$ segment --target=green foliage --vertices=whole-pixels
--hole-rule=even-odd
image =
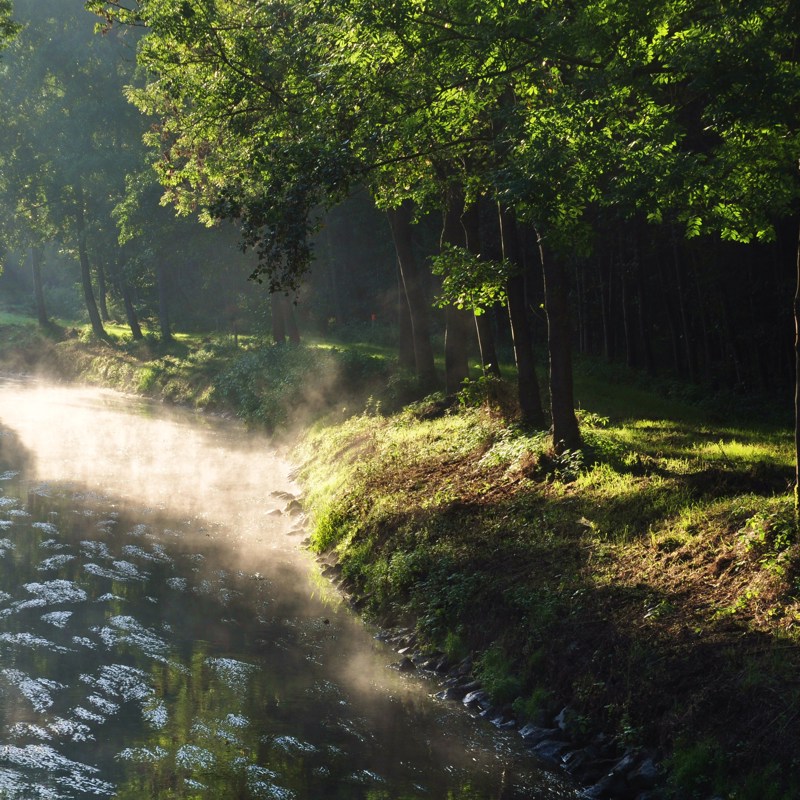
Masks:
[[[236,408],[239,415],[249,422],[261,425],[270,430],[285,429],[311,416],[330,411],[349,397],[366,391],[370,383],[379,381],[384,375],[385,366],[381,360],[352,350],[325,350],[301,346],[272,346],[248,352],[232,363],[215,381],[215,390],[219,397]]]
[[[506,303],[506,283],[513,274],[514,266],[506,259],[499,262],[483,259],[462,247],[446,244],[439,254],[430,258],[432,273],[443,276],[441,294],[434,303],[439,307],[453,305],[460,309],[468,309],[477,314],[481,314],[494,305]]]
[[[484,688],[498,705],[508,704],[517,699],[522,691],[523,685],[519,677],[515,675],[511,664],[501,645],[495,644],[483,652],[475,662],[475,673]]]

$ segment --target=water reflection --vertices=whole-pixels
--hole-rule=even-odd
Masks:
[[[311,590],[312,563],[296,544],[302,528],[286,510],[294,487],[279,456],[233,427],[178,414],[164,419],[116,394],[78,389],[49,389],[11,382],[0,385],[0,768],[0,796],[10,798],[316,798],[550,798],[574,796],[553,778],[534,772],[513,737],[497,741],[484,726],[429,699],[425,685],[385,668],[391,657],[330,595]]]

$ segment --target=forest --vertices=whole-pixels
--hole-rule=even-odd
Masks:
[[[0,255],[0,311],[32,316],[55,339],[83,324],[82,339],[114,346],[143,342],[165,354],[179,331],[268,345],[270,356],[250,354],[252,367],[290,371],[310,363],[300,341],[368,342],[391,351],[391,369],[378,377],[427,420],[477,395],[495,405],[537,455],[524,469],[537,482],[574,481],[583,467],[606,460],[634,476],[670,480],[660,458],[683,460],[686,475],[712,433],[703,426],[745,419],[752,425],[794,427],[792,480],[767,457],[740,482],[721,434],[707,486],[696,476],[685,504],[755,491],[762,499],[741,501],[725,526],[769,542],[768,567],[787,584],[794,610],[800,429],[800,8],[794,0],[402,0],[0,0]],[[378,615],[400,595],[434,641],[452,635],[409,586],[426,574],[414,556],[402,564],[386,551],[370,566],[352,534],[355,514],[379,526],[350,494],[321,512],[314,545],[322,552],[337,547],[354,596]],[[606,387],[635,382],[694,407],[677,431],[624,458],[618,448],[641,446],[635,435],[608,445],[601,417],[576,399],[576,380]],[[592,506],[592,488],[584,485],[578,503],[589,537],[598,531],[590,513],[599,508],[646,532],[659,559],[679,551],[693,523],[660,530],[661,495]],[[538,654],[553,622],[549,616],[528,642],[499,646],[461,631],[455,651],[468,643],[484,653],[484,683],[491,683],[494,655],[517,647]],[[476,459],[510,434],[493,429],[479,445],[468,419],[447,432]],[[618,729],[633,711],[587,691],[587,707]],[[219,385],[242,402],[254,381],[233,369]],[[702,556],[725,573],[730,553],[715,532]],[[387,491],[391,478],[348,474],[356,492]],[[351,382],[375,380],[373,367],[354,358],[349,364]],[[524,676],[517,688],[530,699],[542,688]],[[319,450],[336,460],[339,432]],[[628,561],[608,580],[628,579],[635,570]],[[379,523],[404,527],[397,508]],[[440,491],[469,475],[455,469]],[[775,491],[793,507],[788,524]],[[506,541],[503,564],[517,557]],[[563,512],[563,493],[548,499]]]

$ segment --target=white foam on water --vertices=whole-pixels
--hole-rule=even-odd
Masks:
[[[9,512],[9,516],[17,518],[28,518],[31,516],[30,513],[22,509],[18,509],[14,508]]]
[[[7,481],[12,479],[19,475],[19,471],[8,470],[0,474],[0,481]]]
[[[0,530],[6,530],[10,529],[13,525],[14,524],[12,520],[0,520]]]
[[[0,509],[12,508],[12,507],[16,506],[18,501],[14,498],[9,497],[5,496],[0,496]]]
[[[72,641],[73,643],[91,650],[95,650],[97,648],[97,644],[90,639],[86,637],[78,636],[73,636]]]
[[[9,538],[0,539],[0,555],[4,555],[8,551],[12,551],[15,549],[15,545]],[[12,523],[9,522],[7,527],[10,527]]]

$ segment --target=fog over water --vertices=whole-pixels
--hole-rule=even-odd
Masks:
[[[430,697],[436,685],[388,667],[396,658],[340,602],[302,546],[303,518],[292,513],[291,499],[298,492],[288,463],[264,440],[228,422],[157,408],[140,400],[101,390],[47,386],[11,378],[0,379],[0,797],[5,798],[327,798],[551,798],[575,796],[558,779],[536,770],[513,734],[498,735],[484,722]]]

